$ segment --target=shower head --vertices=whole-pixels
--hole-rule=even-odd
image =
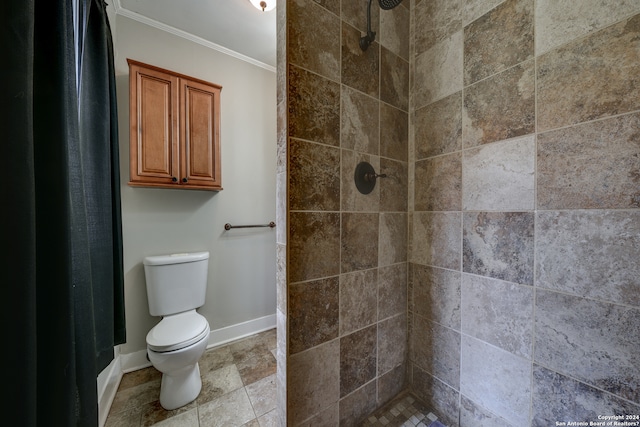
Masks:
[[[363,51],[366,51],[369,46],[375,39],[376,33],[371,30],[371,20],[370,13],[372,0],[369,0],[368,4],[367,15],[367,34],[360,39],[360,46]],[[389,10],[394,8],[400,4],[403,0],[378,0],[380,8],[384,10]]]
[[[399,5],[402,1],[403,0],[379,0],[379,4],[382,10],[389,10],[394,8]]]

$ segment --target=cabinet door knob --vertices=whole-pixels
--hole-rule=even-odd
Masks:
[[[176,182],[179,180],[175,177],[172,177],[172,182]]]
[[[185,177],[181,179],[183,180],[182,181],[183,183],[187,183],[188,181],[189,180]]]

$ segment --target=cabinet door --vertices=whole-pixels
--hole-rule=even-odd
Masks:
[[[161,186],[176,185],[180,174],[179,143],[179,104],[178,100],[179,80],[176,76],[154,69],[143,67],[130,60],[130,113],[131,117],[130,142],[130,185]]]
[[[182,172],[181,181],[182,185],[190,187],[208,188],[217,190],[221,190],[220,131],[220,87],[199,81],[180,78],[181,124],[181,156]]]

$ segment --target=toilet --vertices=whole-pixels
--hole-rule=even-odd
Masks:
[[[148,332],[146,339],[149,359],[155,368],[162,373],[160,403],[165,410],[173,410],[185,405],[196,399],[202,387],[198,361],[205,352],[210,332],[210,328],[206,319],[195,310],[204,305],[206,293],[209,252],[199,252],[146,257],[143,262],[145,274],[149,309],[151,316],[162,316],[161,321]]]

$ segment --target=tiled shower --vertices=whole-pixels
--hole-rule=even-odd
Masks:
[[[371,16],[377,41],[364,53],[357,42],[366,29],[366,0],[290,0],[278,2],[279,59],[278,268],[278,371],[280,416],[291,425],[352,425],[407,388],[450,426],[548,426],[570,421],[597,421],[599,415],[640,414],[640,24],[640,3],[636,0],[407,0],[391,11],[381,11],[374,2]],[[356,191],[352,175],[359,161],[369,161],[382,177],[370,195]]]
[[[389,45],[383,48],[376,42],[364,54],[359,46],[360,32],[366,30],[366,2],[340,2],[288,1],[286,8],[287,22],[288,90],[286,98],[288,141],[286,148],[288,162],[282,161],[288,181],[288,235],[286,239],[288,311],[284,311],[288,325],[287,392],[289,425],[311,424],[352,425],[405,388],[407,341],[407,230],[409,64],[408,49],[410,14],[406,6],[397,7],[379,29],[378,40]],[[379,178],[373,191],[366,195],[359,193],[354,184],[354,170],[360,161],[368,161],[377,172],[386,174],[387,178]],[[372,21],[376,27],[382,21],[378,6],[372,8]]]

